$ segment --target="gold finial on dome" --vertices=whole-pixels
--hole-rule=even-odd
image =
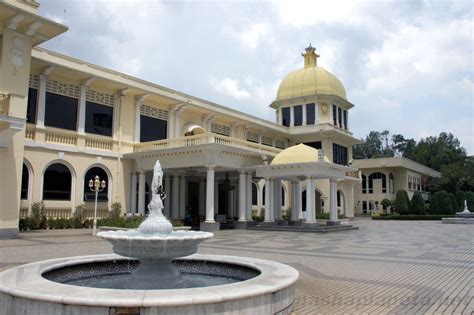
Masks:
[[[316,50],[315,48],[311,46],[311,42],[308,47],[304,50],[307,52],[301,54],[304,58],[304,64],[305,68],[314,67],[318,66],[317,65],[317,58],[321,56],[319,55],[315,52]]]

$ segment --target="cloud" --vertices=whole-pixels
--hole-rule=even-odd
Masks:
[[[248,28],[239,34],[239,38],[242,45],[246,48],[251,49],[256,49],[259,44],[262,41],[267,37],[269,33],[269,28],[267,24],[261,23],[257,23],[252,25]]]
[[[218,92],[223,93],[234,98],[238,100],[245,99],[250,97],[250,93],[246,90],[239,87],[239,83],[237,81],[230,78],[226,78],[219,80],[215,79],[211,79],[210,83],[213,89],[217,91]]]

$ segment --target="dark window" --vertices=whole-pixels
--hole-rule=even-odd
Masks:
[[[98,201],[108,201],[108,196],[109,182],[107,173],[103,169],[99,167],[94,167],[88,170],[84,178],[84,201],[95,201],[95,193],[90,190],[89,185],[89,180],[95,180],[95,176],[99,176],[100,181],[105,180],[106,186],[103,191],[98,193]]]
[[[333,143],[333,163],[341,165],[347,165],[348,163],[348,152],[347,147],[346,147]]]
[[[27,115],[26,120],[27,118],[27,123],[35,124],[36,122],[37,99],[37,89],[31,88],[30,87],[28,92],[27,111]]]
[[[85,132],[100,135],[108,136],[112,136],[113,114],[113,107],[103,105],[91,102],[86,102]]]
[[[258,198],[257,196],[258,192],[257,185],[254,183],[252,183],[252,205],[257,205],[258,203]]]
[[[337,191],[337,207],[341,207],[341,195],[340,191]]]
[[[378,172],[371,174],[368,179],[369,187],[369,193],[373,193],[373,180],[376,179],[381,179],[382,181],[382,193],[386,193],[386,175],[382,173]]]
[[[343,128],[342,127],[342,109],[340,108],[338,108],[338,121],[339,127]]]
[[[298,106],[294,106],[294,126],[301,126],[302,124],[302,105],[296,105]]]
[[[285,191],[283,187],[281,187],[281,205],[284,206],[285,204]]]
[[[309,103],[311,104],[306,104],[306,123],[307,125],[311,125],[315,123],[315,104],[313,103]]]
[[[333,105],[333,112],[332,110],[333,118],[333,124],[336,125],[337,125],[337,109],[336,105]]]
[[[166,139],[167,137],[167,121],[147,116],[141,115],[140,120],[140,141],[143,142],[159,140]]]
[[[362,193],[365,194],[367,193],[367,179],[365,175],[362,175]]]
[[[64,164],[56,163],[49,166],[46,170],[44,174],[43,183],[43,200],[71,200],[71,174],[68,168]]]
[[[288,127],[290,126],[290,120],[291,112],[289,107],[284,107],[286,108],[282,108],[282,125]]]
[[[304,144],[316,149],[320,150],[322,147],[321,141],[318,141],[314,142],[308,142],[304,143]]]
[[[367,201],[362,201],[362,209],[365,214],[367,211]]]
[[[348,127],[348,112],[349,111],[345,110],[343,112],[344,125],[344,129],[346,129],[347,131]]]
[[[45,121],[45,125],[51,127],[66,129],[71,130],[76,130],[77,122],[77,111],[78,101],[77,99],[64,96],[47,92],[46,94]]]
[[[23,164],[22,173],[21,192],[21,199],[25,200],[28,199],[28,195],[29,177],[29,173],[28,169],[25,164]]]
[[[266,196],[265,184],[262,189],[262,205],[265,206],[265,201],[266,203],[265,199],[266,201],[265,194]]]

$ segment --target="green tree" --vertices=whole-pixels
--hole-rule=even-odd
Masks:
[[[449,195],[446,191],[442,190],[441,191],[435,192],[432,196],[429,210],[431,215],[432,214],[452,214],[453,212],[453,208],[451,202],[450,196]]]
[[[408,198],[406,191],[402,190],[398,190],[396,194],[395,205],[394,204],[395,210],[395,211],[402,215],[405,215],[409,213],[409,209]]]
[[[354,158],[359,159],[377,158],[393,156],[393,151],[389,143],[389,131],[386,130],[381,132],[371,131],[363,143],[353,146],[353,154]]]
[[[416,145],[416,141],[413,139],[406,139],[403,135],[399,134],[396,134],[392,136],[392,142],[391,147],[393,151],[394,152],[398,152],[404,157],[411,159],[413,159],[414,152]]]
[[[416,191],[413,196],[411,201],[410,202],[409,206],[410,214],[420,215],[424,215],[425,213],[425,203],[422,195],[420,191]]]
[[[453,215],[456,212],[460,210],[459,207],[458,203],[454,194],[452,193],[448,193],[450,199],[452,210]]]

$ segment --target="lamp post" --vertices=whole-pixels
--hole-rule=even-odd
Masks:
[[[100,181],[100,179],[98,175],[96,175],[94,179],[90,179],[89,182],[89,189],[95,193],[95,207],[94,214],[93,227],[93,231],[92,235],[96,235],[97,221],[97,215],[98,197],[98,193],[103,191],[105,189],[106,185],[106,184],[105,180]]]

